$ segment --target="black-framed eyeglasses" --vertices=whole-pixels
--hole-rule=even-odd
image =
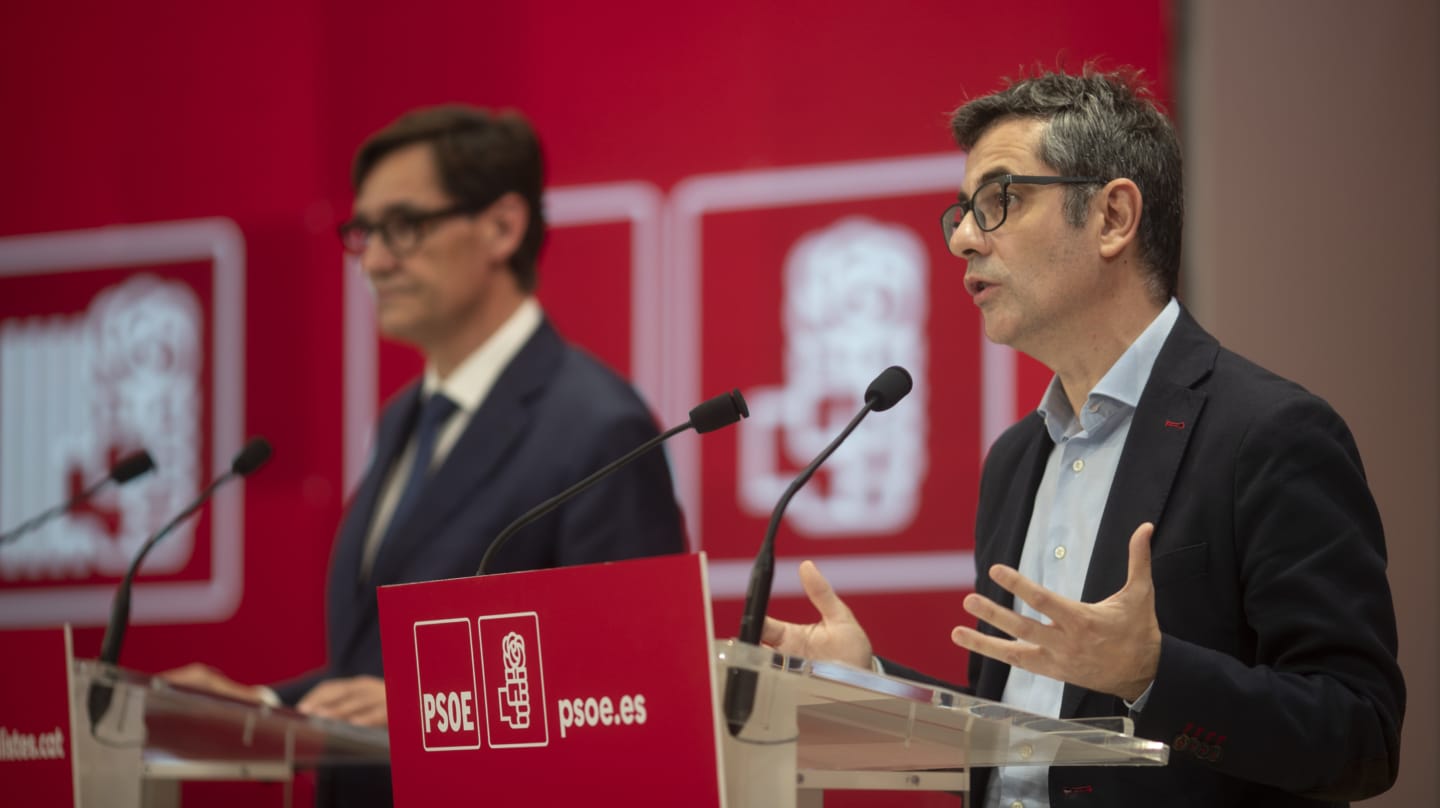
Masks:
[[[995,177],[981,184],[970,199],[958,201],[945,209],[940,219],[945,240],[948,245],[955,231],[967,213],[973,213],[977,227],[983,232],[990,232],[1000,227],[1006,220],[1010,199],[1009,186],[1015,184],[1047,185],[1058,184],[1087,184],[1108,182],[1102,177],[1039,176],[1007,174]]]
[[[395,211],[389,212],[377,222],[372,223],[357,217],[339,225],[338,234],[344,250],[349,254],[359,256],[365,252],[372,234],[378,233],[387,250],[397,257],[402,257],[413,252],[428,233],[434,223],[450,217],[473,214],[483,209],[469,203],[459,203],[439,210],[425,212]]]

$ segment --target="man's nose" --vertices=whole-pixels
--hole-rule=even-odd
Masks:
[[[989,240],[986,233],[980,230],[975,220],[974,211],[967,211],[966,215],[958,221],[955,229],[951,234],[948,244],[949,251],[957,257],[966,258],[973,254],[987,254],[989,250]]]
[[[365,248],[358,259],[362,272],[368,276],[379,274],[393,270],[398,266],[398,259],[385,243],[383,238],[374,233],[366,242]]]

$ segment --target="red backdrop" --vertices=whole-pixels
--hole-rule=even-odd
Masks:
[[[785,357],[800,341],[781,315],[796,292],[784,268],[800,241],[853,214],[914,234],[922,248],[920,352],[916,417],[925,429],[917,508],[899,528],[839,538],[786,525],[779,550],[789,558],[834,556],[841,589],[886,654],[963,681],[964,654],[947,641],[968,578],[885,589],[929,558],[955,565],[969,551],[978,465],[985,438],[978,320],[960,282],[964,266],[946,254],[935,221],[960,181],[945,112],[1030,65],[1077,67],[1090,58],[1143,67],[1168,97],[1171,22],[1166,2],[903,3],[568,4],[261,2],[242,8],[178,2],[35,4],[5,10],[0,28],[0,237],[216,217],[232,219],[243,236],[243,352],[236,430],[270,437],[275,459],[244,488],[243,586],[229,616],[217,622],[153,621],[130,630],[123,663],[156,671],[200,658],[250,682],[280,679],[323,663],[323,578],[348,479],[365,448],[344,431],[417,372],[420,362],[407,347],[380,345],[370,386],[365,345],[346,347],[346,276],[332,228],[349,211],[348,161],[362,137],[416,105],[456,100],[524,110],[544,138],[554,188],[626,183],[590,211],[578,200],[556,228],[542,261],[540,297],[559,329],[638,381],[667,424],[705,396],[736,386],[747,392],[804,387]],[[768,427],[748,422],[723,434],[680,437],[673,449],[694,541],[734,572],[758,546],[767,515],[739,504],[740,429]],[[100,276],[90,273],[50,275],[0,270],[0,318],[77,313]],[[205,374],[201,474],[227,458],[212,424],[216,383]],[[194,284],[206,313],[206,367],[216,364],[214,310],[232,305],[200,274]],[[1016,411],[1033,405],[1048,374],[1022,361],[1008,399]],[[734,634],[739,602],[717,584],[716,633]],[[779,475],[793,473],[809,456],[777,448],[761,459]],[[76,630],[77,655],[95,655],[101,631],[92,626]],[[771,613],[808,620],[808,605],[779,596]],[[866,574],[865,557],[899,559],[899,572]],[[810,419],[821,427],[852,405],[839,399]],[[196,558],[210,559],[208,527],[197,524]],[[933,156],[948,170],[925,173],[906,160]],[[853,795],[832,799],[839,805],[896,804]],[[840,482],[821,474],[814,493],[822,497]],[[0,595],[37,584],[4,579]],[[10,475],[18,449],[0,445]],[[877,350],[871,374],[893,360]],[[12,381],[0,404],[20,395]]]

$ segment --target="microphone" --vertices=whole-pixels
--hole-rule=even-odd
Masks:
[[[706,400],[689,411],[689,420],[654,437],[554,496],[536,506],[515,520],[497,535],[485,552],[475,574],[482,575],[487,573],[493,559],[503,545],[517,532],[555,509],[629,463],[675,435],[692,428],[700,435],[723,428],[749,416],[748,407],[738,388]]]
[[[268,460],[273,448],[262,436],[250,440],[235,457],[229,470],[215,479],[192,501],[190,505],[146,541],[132,561],[116,593],[109,622],[103,639],[99,661],[113,665],[117,663],[128,620],[133,579],[145,557],[155,545],[207,502],[219,487],[235,478],[249,476]]]
[[[106,476],[67,501],[44,512],[22,523],[10,531],[0,535],[0,546],[14,540],[58,516],[87,501],[111,483],[123,484],[155,468],[155,463],[149,452],[142,449],[117,461]]]
[[[792,498],[869,413],[888,410],[908,394],[914,386],[910,374],[901,366],[891,366],[880,373],[866,389],[863,407],[841,432],[792,482],[783,493],[773,512],[750,577],[738,638],[742,642],[759,645],[772,587],[775,555],[774,543],[782,515]],[[727,671],[725,699],[725,714],[732,735],[738,735],[748,719],[753,707],[757,677],[754,671],[732,668]]]
[[[131,592],[134,578],[145,557],[156,544],[209,500],[220,486],[238,477],[247,477],[263,465],[273,453],[270,443],[264,437],[255,437],[250,440],[234,458],[229,470],[212,481],[186,508],[146,541],[135,556],[116,592],[109,622],[103,637],[99,661],[111,665],[117,664],[129,617]],[[111,684],[97,682],[92,684],[87,699],[92,730],[109,708],[113,692]]]

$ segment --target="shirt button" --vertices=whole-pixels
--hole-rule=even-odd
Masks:
[[[1064,559],[1066,556],[1067,552],[1066,548],[1062,545],[1055,548],[1053,552],[1054,556],[1057,560]]]
[[[1083,459],[1076,459],[1072,464],[1072,470],[1077,473],[1081,472],[1085,465]]]

